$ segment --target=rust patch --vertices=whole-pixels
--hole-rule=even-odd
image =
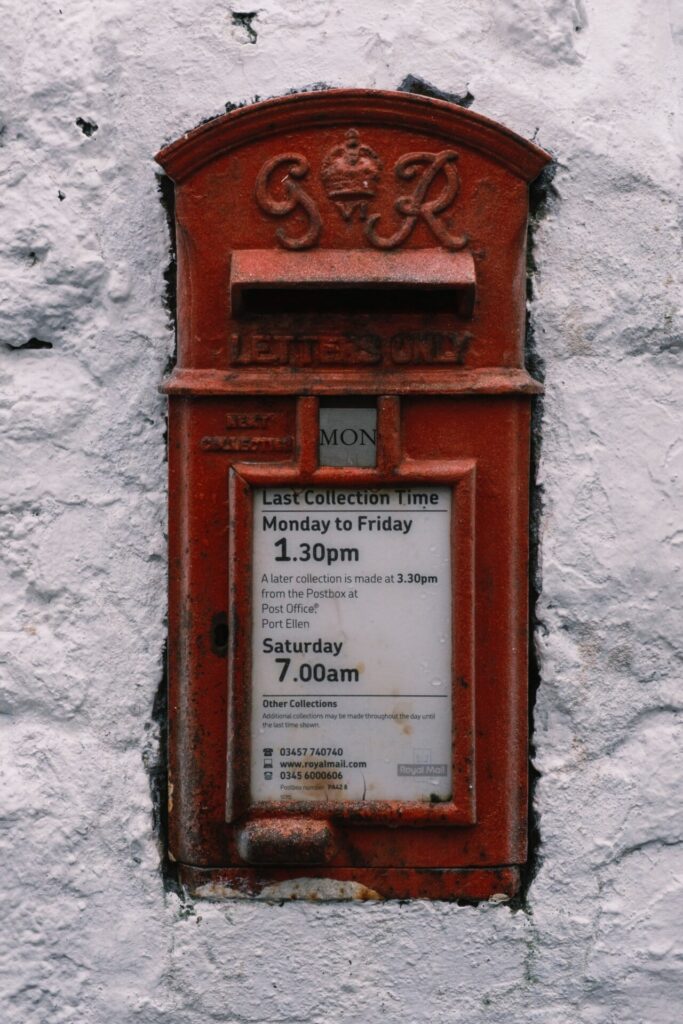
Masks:
[[[304,900],[316,902],[341,901],[355,900],[361,902],[384,899],[379,892],[359,882],[329,878],[316,878],[302,877],[283,881],[264,886],[260,891],[251,893],[227,884],[218,882],[207,882],[194,889],[194,896],[216,901],[235,899],[256,899],[273,903],[285,900]]]
[[[238,831],[237,844],[240,857],[249,864],[324,864],[330,859],[337,847],[333,828],[328,821],[305,818],[264,818],[250,821]]]

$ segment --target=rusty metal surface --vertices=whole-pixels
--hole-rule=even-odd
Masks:
[[[425,369],[410,362],[410,373],[396,373],[375,367],[370,375],[365,371],[338,371],[335,365],[310,375],[305,372],[306,365],[281,367],[274,359],[269,375],[239,369],[229,372],[206,369],[176,368],[159,390],[170,396],[226,396],[249,395],[279,396],[284,394],[297,395],[303,391],[319,395],[335,395],[356,394],[362,395],[395,394],[501,395],[512,394],[536,395],[543,393],[543,386],[522,369],[483,368],[476,370],[459,369],[445,376],[436,368]]]
[[[177,190],[179,342],[180,368],[228,369],[234,365],[270,381],[273,365],[298,369],[302,387],[315,387],[321,366],[330,367],[330,361],[310,362],[311,375],[304,374],[309,340],[334,338],[345,341],[335,364],[340,371],[375,364],[377,348],[388,348],[387,361],[398,378],[414,366],[437,365],[446,378],[454,368],[521,368],[525,301],[525,241],[528,183],[549,159],[542,151],[499,126],[450,104],[405,95],[342,90],[265,103],[235,112],[198,129],[158,155],[163,166],[180,185]],[[382,252],[468,253],[475,263],[478,294],[472,317],[460,318],[430,310],[379,318],[347,311],[334,319],[264,314],[231,321],[229,290],[230,260],[233,250],[262,249],[291,252],[293,247],[310,255],[326,250]],[[357,125],[363,144],[369,143],[379,168],[376,178],[343,167],[335,186],[321,173],[329,155],[343,145],[350,125]],[[255,338],[294,338],[277,359],[261,360]],[[437,167],[436,161],[403,166],[406,156],[419,157],[449,152],[458,158]],[[276,157],[280,162],[267,179],[267,204],[257,201],[256,182]],[[379,249],[372,238],[393,238],[391,250]],[[434,344],[431,356],[419,342],[427,333]],[[450,239],[467,239],[464,248],[452,250]],[[320,222],[320,231],[310,234],[311,222]]]
[[[271,156],[285,147],[273,147],[273,137],[308,129],[314,124],[324,131],[350,125],[372,125],[382,134],[392,130],[454,142],[468,150],[480,152],[515,176],[531,182],[550,159],[547,153],[502,125],[470,110],[445,102],[405,93],[358,89],[343,89],[302,94],[251,105],[215,119],[187,133],[158,153],[156,159],[174,181],[181,182],[217,158],[256,139],[265,138]]]
[[[315,820],[310,817],[295,817],[281,818],[264,816],[247,822],[237,829],[237,846],[241,858],[248,864],[277,865],[324,865],[330,858],[336,846],[333,827],[326,821]]]
[[[177,183],[179,365],[163,388],[169,396],[169,746],[171,851],[184,881],[197,891],[290,893],[367,892],[383,897],[482,898],[516,892],[526,850],[527,512],[530,396],[541,389],[522,367],[527,185],[549,159],[542,151],[484,118],[442,102],[398,94],[350,91],[290,97],[237,111],[198,129],[163,151],[158,159]],[[459,684],[454,686],[454,801],[427,809],[396,803],[328,808],[324,805],[250,806],[248,777],[250,494],[254,486],[307,481],[323,486],[386,484],[400,479],[447,483],[454,494],[454,652]],[[379,454],[377,470],[323,469],[317,465],[317,398],[331,393],[379,396]],[[461,279],[474,302],[450,308],[430,307],[430,297],[404,303],[389,290],[376,310],[302,302],[293,294],[307,281],[326,288],[336,266],[349,289],[362,279],[361,266],[391,288],[413,267],[418,280]],[[231,304],[231,262],[239,300],[250,282],[279,289],[278,302]]]
[[[236,612],[230,629],[229,668],[229,758],[227,820],[238,820],[249,812],[249,767],[251,760],[249,737],[251,658],[250,636],[252,580],[251,570],[252,522],[251,492],[254,487],[295,486],[330,486],[375,487],[400,484],[450,485],[453,491],[451,537],[453,564],[458,564],[457,587],[452,599],[452,674],[457,683],[452,689],[453,720],[458,724],[452,736],[453,794],[449,802],[415,803],[392,801],[347,801],[334,805],[293,802],[258,805],[258,816],[302,815],[397,826],[449,824],[472,825],[475,821],[474,730],[475,673],[474,666],[474,548],[475,460],[406,459],[401,446],[400,401],[388,396],[379,400],[378,417],[377,468],[371,469],[318,467],[317,463],[318,401],[314,398],[299,399],[297,458],[290,464],[236,464],[230,471],[230,540],[229,587],[231,606]]]

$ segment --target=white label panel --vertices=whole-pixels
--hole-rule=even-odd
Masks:
[[[419,486],[392,488],[257,488],[254,502],[251,797],[253,801],[347,801],[392,799],[430,802],[450,799],[452,786],[450,488]]]
[[[320,464],[327,466],[346,466],[371,467],[376,465],[377,407],[330,407],[321,405],[319,412],[319,448]]]

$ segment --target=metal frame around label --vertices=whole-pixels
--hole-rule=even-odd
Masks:
[[[474,739],[474,551],[475,459],[431,462],[400,458],[400,399],[393,397],[378,398],[377,468],[325,467],[318,466],[318,398],[298,399],[296,454],[292,463],[235,464],[229,473],[230,545],[229,579],[231,618],[229,624],[228,670],[228,727],[226,821],[231,822],[243,817],[308,817],[373,823],[466,825],[476,822]],[[253,488],[282,486],[379,487],[406,483],[449,486],[452,492],[451,514],[452,674],[452,799],[432,804],[396,800],[339,802],[279,801],[251,803],[250,792]]]

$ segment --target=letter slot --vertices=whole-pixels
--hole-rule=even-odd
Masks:
[[[359,250],[316,251],[315,255],[267,250],[242,250],[234,253],[231,260],[230,291],[233,314],[284,313],[337,313],[351,309],[356,313],[428,312],[449,311],[463,318],[472,317],[475,297],[475,267],[471,252],[449,252],[431,248],[405,253],[382,253]]]

